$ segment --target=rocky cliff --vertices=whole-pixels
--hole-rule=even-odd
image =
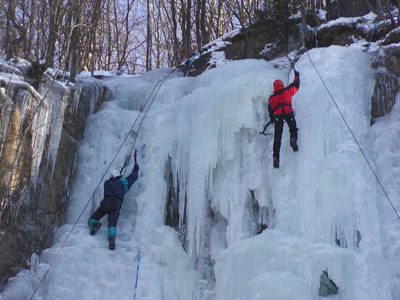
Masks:
[[[101,81],[89,78],[80,78],[73,84],[56,80],[52,76],[44,74],[40,79],[37,91],[32,85],[38,78],[29,78],[31,68],[28,64],[14,63],[0,61],[0,213],[0,243],[1,247],[0,266],[0,279],[2,283],[21,269],[28,266],[32,254],[50,246],[53,236],[53,230],[64,222],[65,213],[69,202],[69,192],[73,175],[78,143],[83,136],[86,118],[98,108],[100,104],[111,96],[109,88]]]

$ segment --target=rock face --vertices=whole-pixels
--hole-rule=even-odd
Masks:
[[[0,90],[0,243],[1,247],[0,266],[0,279],[2,284],[22,268],[28,267],[31,255],[49,247],[53,237],[53,230],[64,222],[65,212],[69,202],[69,191],[74,171],[74,164],[79,140],[82,139],[87,116],[96,111],[100,104],[111,96],[110,90],[101,80],[80,78],[71,88],[67,86],[44,75],[37,92],[9,64],[9,66],[1,68],[0,79],[6,87]],[[19,76],[10,78],[13,72]]]
[[[355,17],[364,15],[371,11],[376,9],[377,5],[376,0],[354,0],[350,1],[342,0],[328,0],[327,15],[327,20],[331,20],[336,19],[340,17]]]
[[[202,47],[201,52],[193,61],[191,65],[189,64],[189,60],[186,61],[180,66],[185,74],[192,76],[196,76],[208,69],[216,67],[216,62],[221,60],[221,56],[227,60],[236,60],[252,58],[256,59],[263,58],[267,60],[278,57],[284,50],[276,44],[276,34],[265,29],[264,25],[260,24],[251,28],[242,30],[238,30],[232,34],[223,36],[212,42]],[[296,45],[296,41],[289,44],[289,50],[293,50]]]
[[[381,117],[390,112],[395,103],[397,94],[400,92],[400,45],[397,44],[392,46],[384,47],[382,53],[374,58],[372,66],[376,70],[375,77],[375,83],[374,94],[371,100],[371,113],[372,123],[375,118]]]

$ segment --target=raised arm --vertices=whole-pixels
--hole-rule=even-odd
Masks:
[[[295,93],[296,94],[300,87],[300,73],[298,71],[294,71],[294,73],[295,77],[293,81],[288,87],[288,89],[292,97]]]
[[[124,178],[121,179],[124,185],[124,189],[125,193],[127,193],[133,184],[138,178],[138,174],[139,166],[136,162],[132,171],[129,175],[128,177]]]

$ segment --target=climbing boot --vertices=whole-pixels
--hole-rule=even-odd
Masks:
[[[274,168],[279,168],[279,159],[276,157],[274,157],[273,160],[273,164]]]
[[[94,224],[90,230],[90,235],[94,235],[100,228],[101,227],[101,223],[99,222],[98,222]]]
[[[293,138],[291,138],[290,141],[290,145],[295,153],[296,151],[297,153],[298,149],[297,140]]]
[[[110,250],[114,250],[115,248],[115,238],[113,237],[109,237],[109,248]]]

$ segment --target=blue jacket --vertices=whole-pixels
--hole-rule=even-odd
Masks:
[[[133,184],[138,178],[138,170],[133,170],[128,177],[119,179],[115,178],[113,178],[109,179],[104,182],[104,198],[111,197],[117,198],[122,202],[124,199],[124,195],[128,192],[130,188]]]

